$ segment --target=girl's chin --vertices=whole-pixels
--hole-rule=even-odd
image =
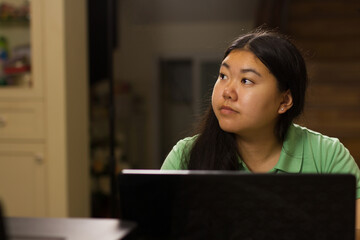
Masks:
[[[225,125],[220,125],[220,128],[224,131],[230,133],[235,133],[239,131],[235,128],[227,125],[223,126]]]

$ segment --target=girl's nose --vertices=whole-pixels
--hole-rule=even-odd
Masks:
[[[232,82],[228,83],[225,87],[223,91],[223,95],[224,99],[229,100],[236,101],[237,99],[237,94],[234,86]]]

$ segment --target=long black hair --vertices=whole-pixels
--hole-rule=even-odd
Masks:
[[[225,52],[223,60],[231,51],[243,49],[250,51],[257,56],[275,77],[277,81],[279,90],[282,92],[289,90],[293,99],[293,106],[284,113],[280,115],[275,129],[275,134],[282,143],[289,127],[293,120],[301,114],[303,110],[305,101],[305,94],[307,86],[307,72],[305,62],[300,52],[288,38],[278,32],[258,29],[253,32],[241,36],[232,42]],[[223,131],[220,127],[217,119],[210,104],[210,105],[201,122],[198,132],[198,136],[193,145],[188,158],[183,160],[184,167],[192,170],[196,169],[211,170],[239,170],[238,153],[237,146],[234,134]]]

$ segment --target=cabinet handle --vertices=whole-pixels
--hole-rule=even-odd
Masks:
[[[0,127],[5,127],[7,122],[6,121],[5,117],[1,116],[0,117]]]
[[[35,159],[36,162],[40,165],[42,165],[44,161],[43,156],[41,155],[35,155],[34,159]]]

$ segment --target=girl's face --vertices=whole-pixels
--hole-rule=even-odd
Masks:
[[[233,50],[222,62],[218,79],[214,87],[212,95],[212,104],[213,110],[219,122],[221,129],[227,132],[234,133],[240,136],[253,136],[274,130],[279,114],[284,113],[288,108],[283,106],[284,97],[288,92],[280,92],[277,85],[277,80],[268,69],[252,52],[245,50]]]

